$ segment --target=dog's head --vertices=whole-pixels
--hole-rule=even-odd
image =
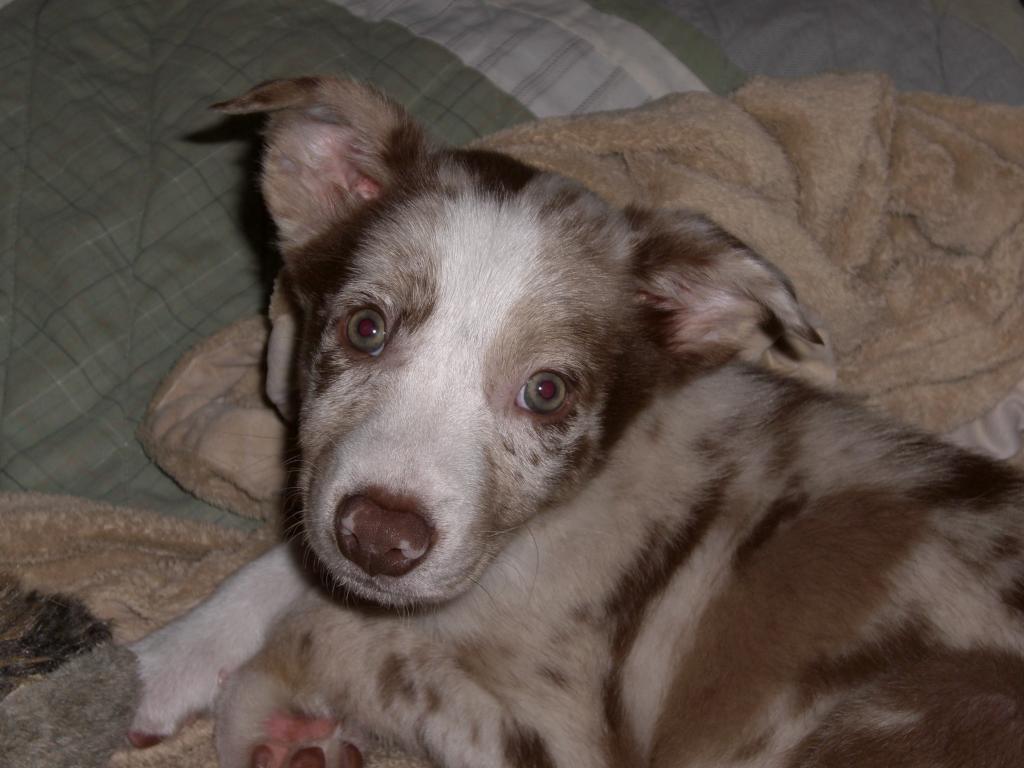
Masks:
[[[262,181],[265,198],[279,230],[287,282],[301,308],[297,357],[301,390],[298,422],[306,530],[314,550],[338,580],[363,597],[394,604],[444,600],[460,593],[482,572],[508,532],[578,489],[658,388],[734,356],[754,331],[816,340],[782,274],[701,215],[614,209],[577,184],[495,153],[434,147],[403,109],[367,86],[325,77],[271,82],[218,107],[229,113],[270,112]]]

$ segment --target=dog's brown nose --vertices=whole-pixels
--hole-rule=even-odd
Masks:
[[[369,491],[365,493],[345,497],[339,505],[335,517],[335,533],[337,544],[342,554],[371,576],[382,574],[390,576],[402,576],[422,561],[431,544],[431,529],[418,510],[420,506],[408,499]]]

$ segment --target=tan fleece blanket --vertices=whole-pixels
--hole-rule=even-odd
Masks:
[[[824,76],[800,82],[756,80],[728,99],[697,92],[670,97],[639,110],[543,121],[506,131],[480,143],[581,180],[613,202],[694,208],[705,212],[789,272],[804,302],[827,329],[836,359],[820,358],[799,373],[861,394],[874,406],[939,432],[961,427],[959,438],[1008,456],[1018,449],[1024,416],[1024,367],[1024,110],[922,94],[897,94],[882,75]],[[98,615],[115,618],[119,637],[129,640],[187,607],[274,538],[269,528],[253,536],[72,499],[0,495],[0,565],[21,574],[30,585],[81,594]],[[198,495],[251,517],[274,517],[284,481],[285,424],[267,402],[262,388],[267,319],[252,317],[206,340],[182,360],[157,392],[140,435],[151,455],[176,479]],[[151,751],[117,756],[115,764],[129,766],[213,765],[207,724]],[[276,295],[270,311],[275,323],[288,322],[288,303]],[[284,360],[271,344],[269,368],[280,368]]]

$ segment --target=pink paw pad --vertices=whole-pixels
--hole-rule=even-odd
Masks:
[[[154,746],[160,743],[164,740],[161,736],[136,731],[132,731],[127,734],[127,739],[131,746],[137,749],[146,749]]]
[[[289,714],[278,713],[271,716],[264,725],[267,742],[257,745],[251,752],[250,768],[362,768],[362,755],[354,745],[341,742],[337,721],[327,718],[304,718]]]

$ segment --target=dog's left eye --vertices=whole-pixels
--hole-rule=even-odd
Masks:
[[[352,313],[348,319],[345,327],[348,341],[355,349],[373,356],[379,355],[385,346],[387,332],[385,322],[381,314],[371,308],[362,308]]]
[[[567,386],[563,378],[557,374],[550,371],[539,371],[530,377],[517,395],[516,402],[520,407],[538,414],[544,415],[553,413],[559,409],[566,400]]]

